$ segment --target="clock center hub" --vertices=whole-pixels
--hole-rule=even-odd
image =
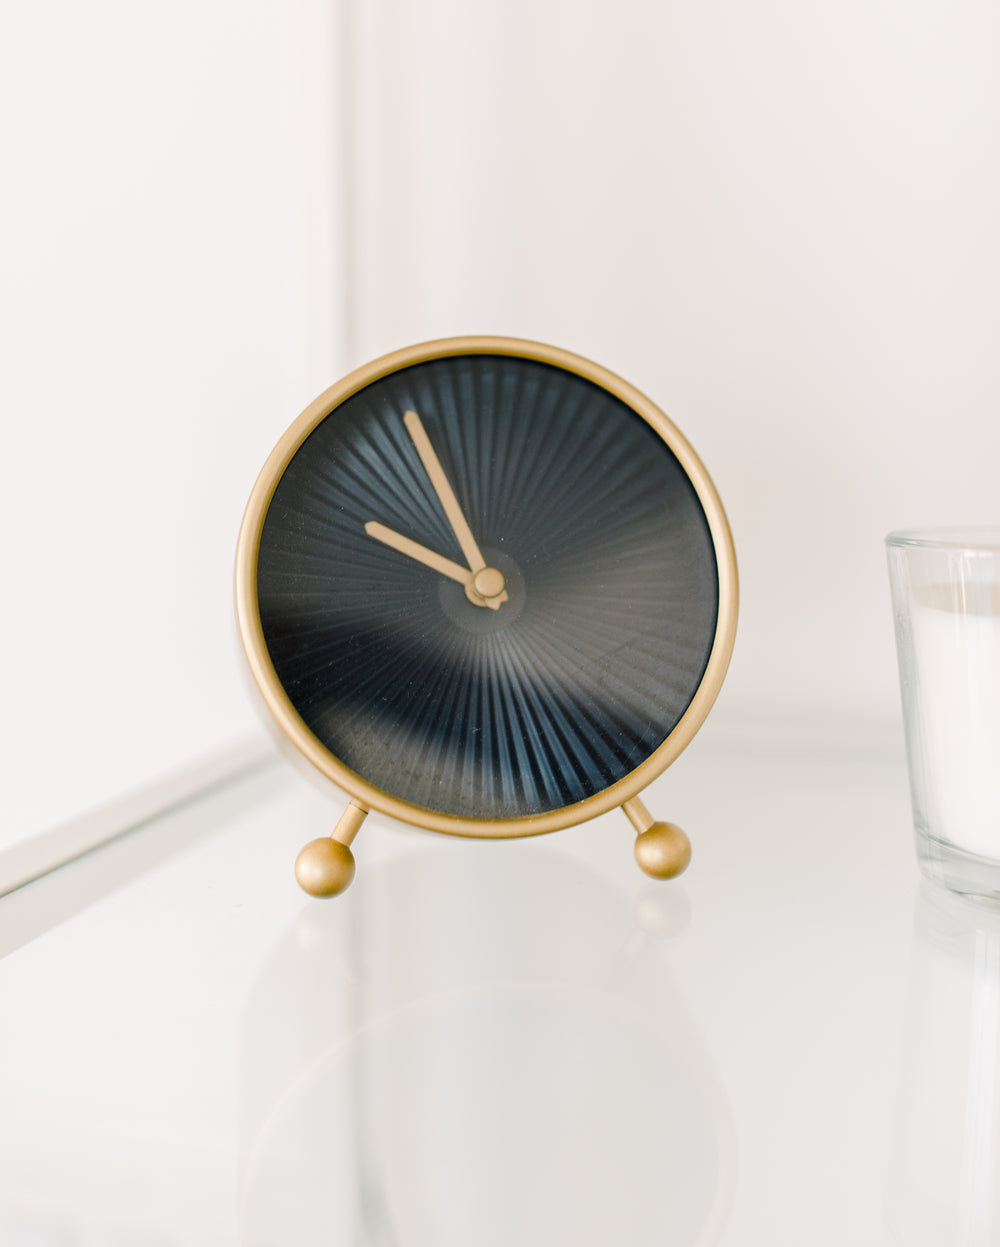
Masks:
[[[495,599],[504,591],[506,583],[502,572],[494,567],[483,567],[473,575],[473,587],[479,596],[487,600]]]
[[[488,636],[505,630],[516,623],[521,615],[526,601],[526,584],[519,565],[504,551],[495,547],[484,547],[481,552],[487,568],[481,568],[476,575],[492,570],[503,580],[503,586],[496,597],[489,599],[482,595],[476,587],[475,575],[463,586],[447,578],[439,578],[438,597],[444,613],[461,631],[480,636]],[[499,582],[487,579],[487,589]]]

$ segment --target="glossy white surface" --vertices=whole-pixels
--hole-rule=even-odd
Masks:
[[[903,756],[699,740],[647,794],[649,808],[686,826],[696,849],[691,871],[676,884],[649,884],[631,861],[631,832],[621,815],[541,839],[498,844],[450,840],[369,821],[355,845],[359,869],[353,889],[336,902],[311,902],[297,891],[290,869],[299,846],[331,827],[340,806],[277,763],[0,900],[0,1241],[6,1245],[279,1244],[663,1244],[986,1244],[997,1240],[998,1046],[1000,1035],[1000,919],[920,882],[915,863]]]

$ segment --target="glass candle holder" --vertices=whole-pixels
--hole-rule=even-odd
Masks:
[[[925,875],[958,892],[1000,899],[1000,527],[892,532],[886,539],[894,613],[908,763],[919,864]]]

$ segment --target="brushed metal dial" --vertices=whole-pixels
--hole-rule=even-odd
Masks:
[[[271,664],[294,709],[317,740],[354,773],[403,801],[459,819],[509,819],[530,816],[586,800],[630,773],[668,738],[699,688],[716,637],[720,580],[712,536],[698,493],[670,447],[642,416],[601,385],[551,363],[511,355],[474,353],[422,361],[373,381],[336,407],[299,445],[276,485],[261,529],[256,571],[260,623]],[[436,460],[454,499],[451,508],[429,465]],[[415,434],[414,413],[432,454]]]

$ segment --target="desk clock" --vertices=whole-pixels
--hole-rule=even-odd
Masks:
[[[281,735],[351,798],[331,837],[314,840],[297,857],[296,876],[307,893],[331,897],[346,888],[355,874],[350,844],[371,809],[431,831],[475,837],[517,837],[563,829],[620,806],[636,830],[635,857],[649,875],[667,879],[687,867],[691,844],[678,826],[653,820],[638,795],[686,747],[716,699],[732,652],[737,617],[737,574],[731,534],[717,492],[689,444],[662,412],[637,390],[595,363],[553,347],[509,338],[464,336],[403,349],[360,368],[321,395],[288,430],[266,462],[250,498],[239,538],[236,580],[237,616],[251,672]]]

